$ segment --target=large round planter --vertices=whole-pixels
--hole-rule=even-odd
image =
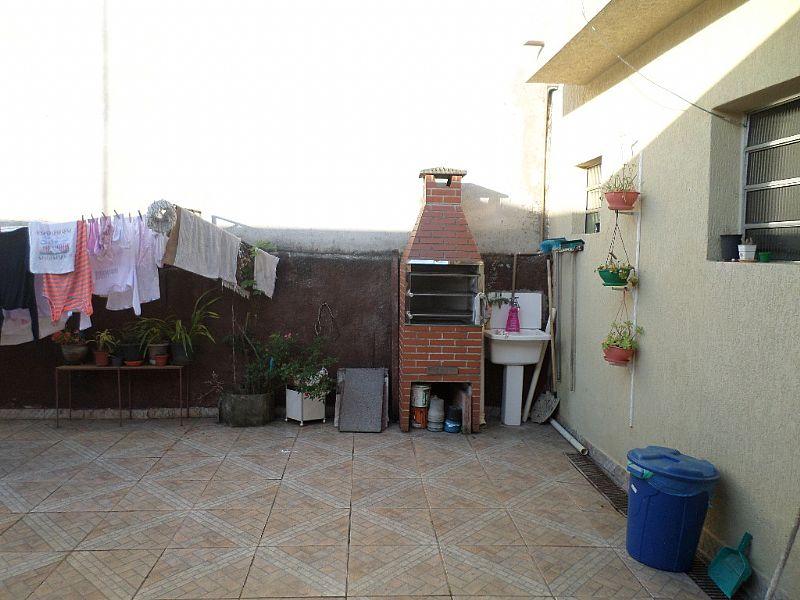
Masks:
[[[272,394],[245,394],[221,393],[219,400],[219,421],[233,427],[244,427],[261,426],[271,421],[273,417],[274,401]]]
[[[140,346],[138,343],[124,343],[119,345],[119,352],[123,359],[123,361],[129,361],[127,362],[142,360],[142,354]]]
[[[612,192],[607,192],[604,194],[606,199],[607,205],[610,210],[631,210],[638,200],[640,193],[636,191],[616,191]]]
[[[85,359],[88,354],[89,349],[86,344],[81,344],[75,345],[69,344],[61,345],[62,354],[66,364],[73,365],[81,364]]]
[[[172,359],[172,363],[176,365],[186,366],[192,363],[192,359],[183,344],[174,342],[170,344],[170,348]]]
[[[614,346],[612,346],[603,349],[604,359],[611,364],[617,366],[626,366],[630,362],[636,350],[630,349],[625,349]]]
[[[123,356],[119,354],[115,354],[110,357],[111,359],[111,365],[115,367],[119,367],[123,366],[124,362],[123,360]]]
[[[148,358],[152,359],[156,356],[169,354],[170,346],[170,342],[163,342],[165,343],[149,344],[148,347]]]
[[[101,351],[95,350],[94,353],[94,358],[95,366],[102,367],[109,365],[110,359],[109,352],[105,351]]]
[[[603,281],[603,285],[617,287],[626,286],[628,282],[628,278],[630,273],[630,269],[622,269],[613,271],[604,269],[598,269],[598,273]]]

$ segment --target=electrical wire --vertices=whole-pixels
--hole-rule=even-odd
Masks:
[[[604,47],[623,64],[646,81],[664,91],[672,95],[693,107],[717,118],[740,127],[745,127],[744,123],[730,119],[726,116],[704,107],[690,100],[652,79],[644,74],[619,54],[606,42],[604,37],[590,21],[587,17],[583,0],[580,0],[581,11],[583,18],[586,23],[596,35],[599,42]]]

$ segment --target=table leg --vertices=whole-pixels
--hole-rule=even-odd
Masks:
[[[129,419],[132,419],[132,405],[131,380],[131,376],[130,372],[127,374],[128,392],[129,417]]]
[[[118,399],[118,403],[120,414],[120,426],[122,426],[121,417],[121,369],[117,368],[117,385]]]
[[[178,369],[179,379],[179,426],[182,426],[182,421],[183,415],[182,411],[183,397],[183,368]],[[188,401],[187,404],[187,420],[189,416],[188,413]]]
[[[59,421],[59,373],[57,368],[54,372],[55,384],[55,395],[56,417],[56,425],[57,429],[60,426]]]
[[[68,410],[69,420],[71,420],[72,416],[72,404],[71,399],[72,401],[71,386],[71,371],[68,371]]]

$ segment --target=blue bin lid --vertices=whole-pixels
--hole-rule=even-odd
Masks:
[[[715,466],[707,460],[698,459],[681,453],[676,449],[658,446],[649,446],[630,450],[627,455],[629,461],[656,474],[665,476],[675,479],[691,482],[711,482],[719,479],[719,474]]]

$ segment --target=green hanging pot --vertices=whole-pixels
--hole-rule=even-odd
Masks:
[[[604,286],[622,287],[627,285],[631,269],[628,268],[616,270],[600,269],[597,271],[601,278]]]

